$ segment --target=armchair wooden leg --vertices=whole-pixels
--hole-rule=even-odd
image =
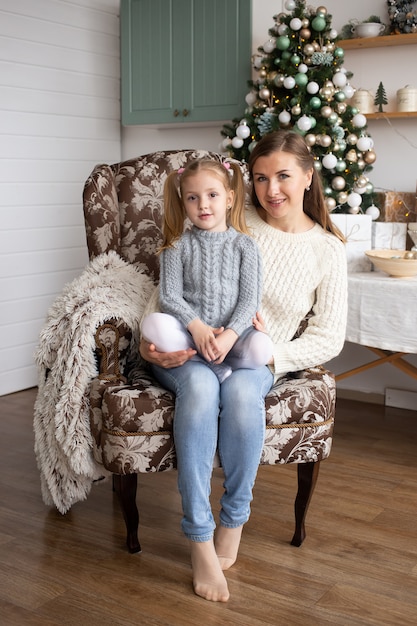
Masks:
[[[136,503],[137,481],[137,474],[129,474],[123,475],[113,474],[113,487],[118,495],[122,511],[126,526],[127,532],[126,544],[130,553],[136,553],[141,552],[141,547],[138,538],[139,515]]]
[[[308,463],[298,464],[297,468],[298,480],[298,490],[295,502],[295,532],[290,545],[300,547],[306,536],[305,529],[305,519],[310,502],[316,483],[319,471],[320,461]]]

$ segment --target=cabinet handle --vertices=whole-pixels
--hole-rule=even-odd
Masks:
[[[183,116],[186,117],[188,116],[189,112],[187,109],[183,109]]]
[[[173,113],[174,117],[178,117],[180,114],[179,110],[175,109]]]

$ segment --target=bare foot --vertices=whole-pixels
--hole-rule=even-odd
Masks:
[[[222,570],[227,570],[236,562],[242,533],[243,525],[236,528],[228,528],[221,526],[217,530],[215,538],[215,547],[220,566]]]
[[[214,546],[213,540],[206,542],[191,542],[191,560],[193,572],[193,583],[195,593],[207,600],[225,602],[229,599],[229,593],[227,583],[221,568],[219,562]]]

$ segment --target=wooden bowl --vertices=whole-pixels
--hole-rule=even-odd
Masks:
[[[384,249],[367,250],[365,253],[377,269],[382,271],[393,277],[400,278],[410,278],[417,275],[417,258],[404,258],[406,251],[402,250]]]

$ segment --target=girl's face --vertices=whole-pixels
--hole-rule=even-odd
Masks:
[[[195,226],[203,230],[215,232],[221,232],[227,230],[227,208],[232,206],[234,192],[226,190],[219,177],[209,171],[202,171],[187,177],[182,185],[181,192],[186,215]]]
[[[299,166],[295,156],[287,152],[279,151],[257,159],[253,168],[253,181],[255,192],[261,206],[266,212],[266,222],[273,226],[277,226],[284,222],[290,222],[303,216],[303,202],[305,189],[311,184],[313,173],[313,168],[306,172]]]

